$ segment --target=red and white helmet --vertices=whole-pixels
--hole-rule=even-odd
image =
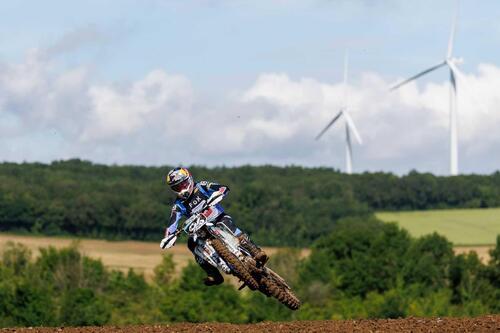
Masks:
[[[187,199],[192,193],[194,189],[194,180],[191,174],[187,168],[178,167],[168,172],[166,179],[167,183],[170,187],[176,194],[179,198],[183,199]]]

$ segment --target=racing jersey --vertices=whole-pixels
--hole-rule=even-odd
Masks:
[[[228,187],[215,183],[205,181],[201,181],[196,183],[192,194],[186,199],[176,199],[171,211],[170,220],[170,224],[165,233],[170,234],[175,233],[178,227],[179,222],[183,216],[188,218],[192,215],[201,211],[205,206],[206,202],[211,195],[216,192],[221,192],[225,197],[229,191]],[[217,210],[219,216],[224,214],[224,210],[220,204],[214,206]]]

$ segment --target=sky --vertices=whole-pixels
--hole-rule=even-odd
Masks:
[[[444,60],[456,1],[351,0],[257,1],[202,0],[196,1],[145,0],[51,1],[1,1],[0,42],[0,161],[49,163],[55,160],[79,158],[105,164],[233,166],[247,164],[322,166],[345,170],[345,131],[342,119],[317,142],[313,139],[347,101],[364,144],[353,146],[354,172],[383,171],[404,174],[411,170],[449,174],[449,72],[442,68],[393,92],[387,91],[391,85]],[[500,168],[500,2],[494,0],[461,0],[453,56],[464,59],[461,65],[465,80],[458,83],[459,165],[461,173],[491,173]],[[343,62],[346,48],[349,52],[349,73],[347,86],[343,84]]]

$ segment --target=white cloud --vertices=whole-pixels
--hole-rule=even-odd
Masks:
[[[32,160],[49,161],[62,158],[79,157],[106,163],[158,164],[193,163],[214,165],[252,163],[330,165],[344,169],[344,130],[341,121],[318,142],[313,139],[342,106],[345,87],[341,84],[330,84],[311,78],[291,79],[286,73],[263,73],[247,90],[225,94],[222,100],[213,101],[194,91],[188,78],[157,69],[132,82],[98,82],[85,65],[61,70],[56,61],[33,49],[21,63],[0,65],[0,160]],[[413,168],[446,173],[448,160],[448,85],[444,70],[442,82],[422,84],[412,83],[393,93],[386,91],[391,82],[378,73],[364,73],[359,80],[347,87],[353,117],[364,141],[364,146],[355,146],[355,169],[405,172]],[[497,148],[500,141],[500,113],[495,107],[500,104],[500,68],[490,64],[481,64],[476,75],[466,75],[470,88],[467,92],[459,82],[460,159],[465,171],[491,171],[500,164],[500,155]],[[478,107],[470,95],[487,107],[488,113]]]
[[[92,86],[89,90],[89,96],[91,103],[88,126],[84,130],[81,136],[82,141],[89,141],[113,138],[119,135],[129,135],[144,129],[145,125],[163,125],[165,131],[172,111],[182,112],[190,108],[192,101],[192,90],[189,82],[186,78],[179,76],[170,76],[160,69],[151,72],[144,78],[135,82],[128,88],[121,91],[110,86]]]
[[[0,68],[0,118],[3,153],[0,159],[20,161],[33,159],[47,161],[60,158],[81,157],[110,163],[114,162],[131,163],[125,153],[133,149],[141,150],[153,148],[146,145],[160,137],[164,142],[169,135],[175,135],[179,127],[171,121],[177,118],[185,121],[183,113],[190,110],[193,99],[193,95],[189,80],[179,75],[170,75],[161,70],[154,70],[135,82],[116,84],[102,84],[95,81],[86,67],[77,67],[59,71],[53,60],[34,50],[30,52],[22,63],[14,64],[3,64]],[[139,160],[135,163],[149,163],[147,159]],[[142,147],[134,142],[142,143]]]
[[[79,49],[84,45],[89,45],[109,42],[112,38],[113,33],[101,31],[96,25],[86,25],[75,28],[64,35],[52,45],[42,51],[47,57],[51,57],[70,52]]]
[[[440,83],[429,83],[423,86],[412,83],[393,93],[386,91],[391,84],[379,74],[365,73],[358,84],[348,87],[350,103],[353,109],[352,115],[366,143],[363,147],[355,147],[358,161],[358,168],[365,169],[408,170],[414,167],[436,171],[436,162],[427,163],[420,159],[439,160],[439,172],[445,172],[448,158],[449,86],[445,79]],[[284,74],[264,74],[257,79],[254,85],[242,96],[245,102],[266,102],[276,108],[274,115],[266,125],[268,129],[286,126],[288,138],[292,137],[306,141],[314,136],[334,116],[341,105],[342,97],[342,84],[328,85],[311,79],[291,80]],[[463,160],[475,152],[476,147],[484,152],[482,158],[493,160],[497,165],[500,161],[497,147],[500,142],[500,132],[493,129],[500,127],[500,112],[494,108],[500,101],[500,69],[495,66],[482,64],[477,75],[467,75],[468,87],[458,82],[459,96],[459,110],[460,148]],[[334,159],[337,167],[343,166],[343,153],[341,149],[331,148],[332,144],[343,147],[344,131],[340,121],[317,146],[307,145],[303,147],[303,159],[296,162],[324,164],[330,159]],[[475,101],[482,101],[489,111],[479,108]],[[319,151],[324,154],[320,157],[311,151]],[[291,139],[289,144],[298,144]],[[477,164],[477,169],[481,171],[481,166]]]
[[[259,98],[267,100],[285,107],[289,107],[293,110],[299,107],[312,107],[323,103],[325,97],[324,90],[328,87],[312,79],[305,78],[297,82],[292,81],[286,74],[277,74],[271,73],[261,75],[257,80],[253,87],[243,94],[243,101],[251,101]]]

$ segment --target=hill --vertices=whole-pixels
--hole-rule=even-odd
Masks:
[[[367,173],[356,175],[347,175],[331,169],[317,168],[260,166],[256,167],[246,166],[231,168],[222,167],[208,168],[193,166],[191,170],[197,180],[211,180],[230,186],[231,192],[224,203],[228,213],[232,215],[240,228],[251,234],[255,241],[263,245],[307,247],[322,235],[329,233],[337,222],[347,217],[369,217],[376,211],[383,211],[445,208],[500,207],[500,172],[487,176],[472,175],[453,177],[441,177],[413,172],[401,177],[384,173]],[[51,235],[70,235],[114,239],[157,240],[167,224],[173,196],[164,183],[163,177],[170,167],[114,166],[99,165],[79,160],[56,161],[50,164],[30,163],[0,163],[0,231],[23,232]]]

